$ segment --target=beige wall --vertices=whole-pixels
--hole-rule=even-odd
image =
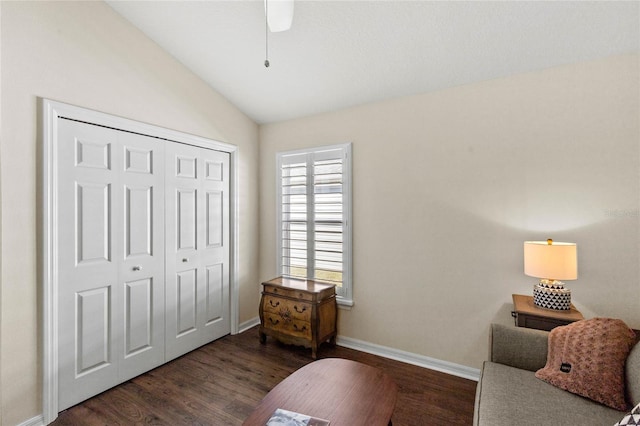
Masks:
[[[639,55],[635,54],[530,73],[260,127],[260,280],[275,275],[275,155],[278,151],[346,142],[353,142],[354,308],[340,311],[339,335],[477,368],[486,355],[488,326],[492,322],[510,323],[511,293],[531,294],[535,279],[523,275],[523,240],[551,238],[578,243],[579,280],[566,283],[573,291],[574,304],[587,316],[609,316],[623,318],[631,327],[640,328],[639,231],[640,207],[639,199],[640,87]]]
[[[239,147],[240,259],[240,322],[248,320],[256,316],[258,259],[257,252],[257,167],[257,125],[191,73],[102,2],[1,2],[2,122],[0,141],[1,159],[0,168],[2,219],[1,230],[1,279],[2,289],[0,358],[2,424],[13,425],[41,414],[41,293],[37,277],[37,215],[40,208],[36,196],[40,184],[37,178],[37,97],[44,97],[234,144]]]

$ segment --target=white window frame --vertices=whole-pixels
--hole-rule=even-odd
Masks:
[[[276,153],[276,259],[278,276],[282,275],[282,230],[282,166],[284,157],[307,155],[307,167],[312,173],[314,156],[321,155],[328,151],[341,150],[343,161],[342,181],[343,189],[343,278],[342,287],[337,292],[337,303],[342,306],[353,307],[352,250],[352,176],[351,143],[333,145],[280,152]],[[313,253],[308,258],[307,279],[313,279]],[[313,222],[313,216],[307,218],[307,221]],[[313,215],[313,210],[307,213]]]

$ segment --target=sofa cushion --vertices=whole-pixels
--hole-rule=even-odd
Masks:
[[[476,394],[476,406],[474,414],[474,425],[509,426],[573,425],[590,426],[613,425],[622,418],[620,412],[577,395],[562,390],[536,378],[533,372],[487,361],[484,363]]]
[[[537,371],[535,376],[557,387],[593,400],[622,411],[628,408],[625,396],[625,362],[635,340],[635,334],[623,321],[609,318],[595,318],[580,321],[553,329],[549,334],[548,356],[545,367]]]

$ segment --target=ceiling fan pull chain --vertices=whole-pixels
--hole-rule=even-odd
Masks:
[[[265,0],[265,57],[264,66],[268,68],[270,65],[268,58],[268,31],[269,33],[268,26],[268,0]]]

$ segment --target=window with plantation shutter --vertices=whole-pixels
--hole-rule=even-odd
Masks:
[[[336,284],[338,303],[352,306],[351,260],[351,152],[351,144],[346,144],[303,150],[277,153],[277,177],[278,217],[277,230],[278,271],[280,275],[322,281]]]

